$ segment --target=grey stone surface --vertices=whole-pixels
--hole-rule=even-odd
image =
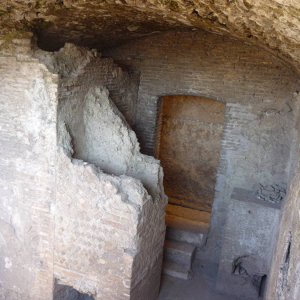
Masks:
[[[273,254],[272,265],[267,287],[266,300],[287,300],[300,298],[300,263],[299,259],[300,247],[300,224],[299,213],[300,209],[299,196],[299,184],[300,180],[299,163],[299,159],[297,159],[296,162],[297,167],[295,172],[293,172],[292,181],[287,193],[287,197],[284,203],[281,217],[278,235],[277,245]],[[299,158],[299,142],[295,154]],[[299,94],[295,96],[299,98]],[[299,129],[299,122],[298,124],[298,131]]]
[[[165,251],[164,256],[165,261],[172,262],[185,267],[189,270],[191,268],[193,257],[194,252],[196,248],[196,247],[187,243],[175,241],[167,240],[166,239],[164,247]]]
[[[123,82],[127,74],[117,67],[112,70],[111,65],[111,60],[103,59],[95,52],[66,43],[66,46],[57,52],[49,53],[38,50],[35,54],[41,60],[52,70],[61,74],[61,81],[59,87],[59,100],[58,117],[59,123],[65,123],[71,137],[74,150],[73,157],[95,164],[108,173],[118,175],[125,174],[140,179],[154,197],[158,197],[163,194],[162,181],[163,172],[158,161],[152,157],[140,154],[139,144],[135,134],[110,98],[109,92],[105,86],[111,87],[111,74],[107,71],[102,74],[103,67],[98,66],[108,65],[110,71],[116,72],[114,83]],[[118,94],[112,89],[113,98],[128,117],[128,121],[132,121],[135,107],[132,86],[135,82],[134,79],[132,84],[123,87],[124,91],[122,95]],[[122,85],[116,85],[120,90]],[[99,115],[99,111],[106,112]]]
[[[163,264],[163,274],[176,278],[183,280],[190,280],[192,277],[191,271],[190,267],[170,261],[171,262],[168,261]]]
[[[264,275],[269,276],[271,261],[279,220],[280,210],[277,208],[273,208],[252,202],[231,199],[228,210],[227,220],[225,226],[223,243],[216,287],[221,292],[230,295],[234,295],[242,299],[258,299],[261,288],[261,280]]]
[[[214,289],[215,279],[215,266],[208,263],[208,261],[197,261],[193,266],[193,278],[190,280],[184,280],[170,276],[164,275],[162,279],[162,283],[160,293],[158,300],[223,300],[242,300],[243,299],[230,295],[226,295],[219,293]]]
[[[198,247],[202,247],[205,242],[206,235],[204,233],[187,231],[174,228],[167,227],[166,234],[166,239],[175,240],[173,241],[185,242]]]

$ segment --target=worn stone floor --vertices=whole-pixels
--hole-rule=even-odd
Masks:
[[[178,279],[168,276],[163,276],[160,294],[157,300],[242,300],[231,296],[227,296],[218,294],[213,288],[217,271],[216,266],[210,265],[198,261],[193,263],[193,278],[190,280],[184,280]]]

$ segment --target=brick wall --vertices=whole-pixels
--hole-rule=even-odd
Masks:
[[[296,132],[295,128],[296,104],[292,96],[299,87],[299,78],[290,67],[264,50],[225,37],[203,32],[183,33],[169,32],[151,36],[125,44],[113,49],[107,49],[103,54],[113,57],[115,61],[129,66],[140,73],[140,84],[138,96],[136,119],[134,127],[142,147],[142,151],[149,154],[154,153],[155,145],[155,130],[157,122],[158,98],[165,95],[191,95],[202,96],[226,103],[225,128],[216,188],[210,232],[207,247],[208,258],[218,263],[222,245],[223,229],[226,222],[227,208],[230,201],[230,195],[235,187],[249,189],[255,192],[259,184],[288,183],[289,171],[291,164],[290,155]]]
[[[92,63],[87,66],[86,71],[89,75],[94,84],[101,85],[105,86],[109,91],[110,97],[113,101],[119,110],[123,115],[128,123],[131,125],[134,123],[138,93],[139,81],[139,73],[136,73],[130,70],[123,69],[119,66],[110,58],[103,58],[92,62]]]
[[[165,227],[164,220],[165,199],[161,187],[161,175],[159,163],[152,158],[144,157],[140,154],[137,140],[124,119],[113,103],[108,106],[113,110],[97,111],[94,105],[87,116],[93,122],[92,116],[97,113],[101,121],[105,120],[106,124],[100,124],[103,133],[118,120],[114,136],[127,131],[137,159],[136,165],[130,165],[130,171],[150,185],[155,194],[152,198],[139,179],[124,175],[118,176],[106,174],[98,167],[80,159],[73,159],[73,141],[68,131],[67,119],[61,119],[62,102],[75,100],[84,105],[85,94],[93,86],[95,91],[101,88],[105,91],[103,100],[109,101],[104,83],[110,86],[121,108],[126,109],[129,119],[134,105],[124,105],[133,99],[127,92],[136,81],[127,82],[127,73],[123,73],[108,59],[94,64],[94,73],[89,69],[91,60],[95,60],[95,53],[68,45],[74,52],[62,53],[47,53],[39,50],[33,53],[30,39],[12,41],[0,54],[0,69],[2,75],[0,97],[0,149],[1,155],[0,198],[0,299],[25,299],[36,300],[53,298],[54,279],[59,284],[65,284],[83,293],[92,294],[95,299],[141,299],[141,295],[147,294],[149,300],[156,299],[159,287]],[[84,122],[84,108],[74,117],[71,109],[69,113],[79,124]],[[78,135],[84,143],[85,132],[73,131],[73,136]],[[125,143],[120,135],[116,149],[121,149]],[[104,143],[108,154],[116,150]],[[98,152],[98,160],[105,159]],[[97,98],[99,105],[102,100]],[[98,131],[91,130],[96,135]]]
[[[56,97],[57,83],[57,78],[35,59],[32,57],[30,39],[18,39],[0,51],[0,167],[1,171],[0,178],[0,299],[16,300],[17,299],[52,300],[53,276],[53,234],[54,222],[52,212],[55,193],[56,122],[56,113],[57,101]]]
[[[295,73],[287,66],[270,54],[259,48],[247,45],[238,41],[216,35],[202,32],[188,33],[181,33],[171,32],[141,39],[116,48],[104,51],[104,55],[113,57],[116,61],[131,68],[140,73],[140,82],[138,103],[135,126],[143,151],[152,155],[154,148],[154,133],[155,129],[158,97],[165,95],[194,95],[203,96],[224,102],[247,104],[260,103],[264,106],[273,106],[275,102],[282,103],[292,98],[292,92],[298,88]]]
[[[129,75],[114,64],[111,59],[103,59],[93,51],[67,44],[60,51],[53,53],[37,51],[36,56],[60,76],[58,92],[58,116],[57,120],[59,148],[64,150],[67,156],[60,151],[58,155],[54,253],[54,275],[58,283],[72,287],[83,293],[92,294],[95,299],[140,299],[141,295],[147,294],[148,300],[153,300],[158,296],[165,228],[164,219],[165,199],[161,183],[162,172],[158,161],[140,153],[137,138],[116,106],[124,108],[129,118],[134,108],[131,87],[137,84],[135,80],[129,82]],[[115,97],[112,103],[111,94]]]

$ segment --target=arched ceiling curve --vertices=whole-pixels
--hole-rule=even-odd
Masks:
[[[41,46],[45,49],[54,50],[62,46],[65,41],[74,42],[80,45],[99,48],[109,47],[131,39],[166,30],[195,30],[202,29],[219,34],[229,35],[270,50],[293,65],[300,72],[300,0],[151,0],[147,1],[139,0],[39,0],[0,0],[0,33],[4,34],[12,30],[35,31],[38,35]]]

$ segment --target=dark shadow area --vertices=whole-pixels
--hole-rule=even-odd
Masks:
[[[91,295],[81,293],[76,290],[70,286],[62,285],[55,283],[53,298],[53,300],[94,300],[94,297],[90,296]]]

